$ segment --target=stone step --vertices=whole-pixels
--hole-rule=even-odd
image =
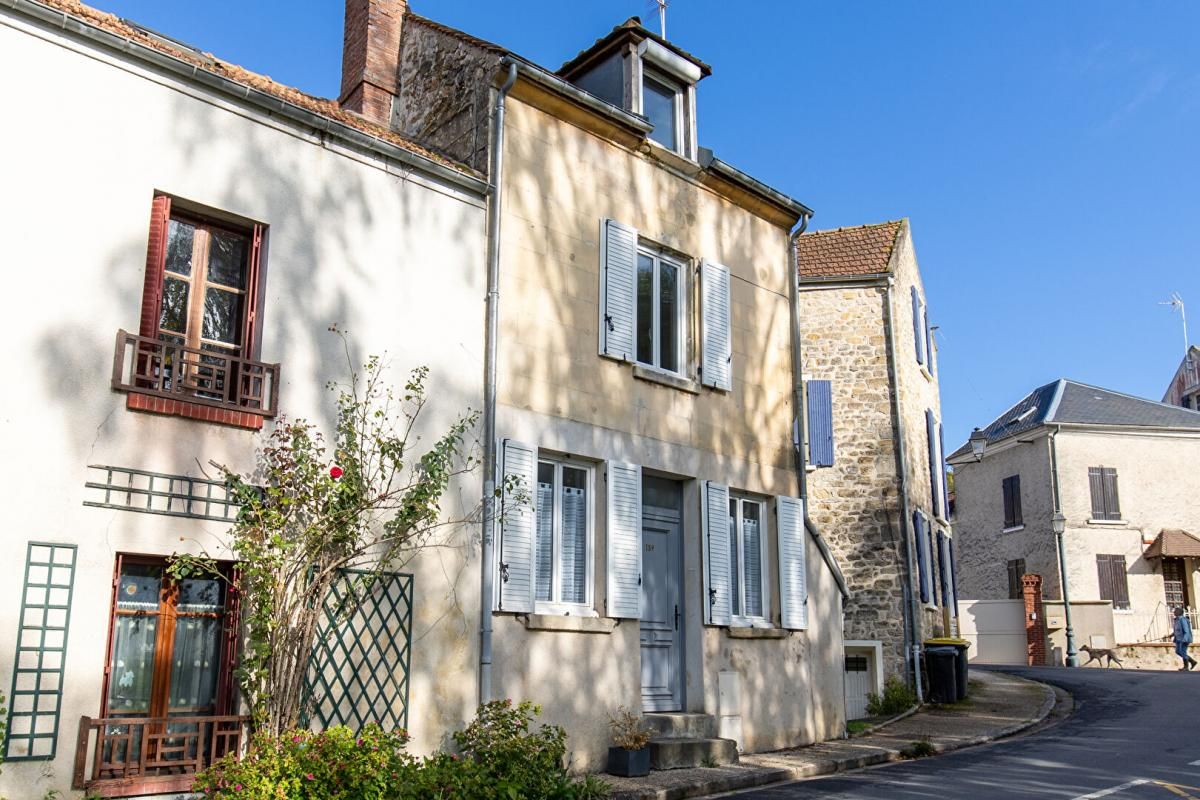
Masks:
[[[690,738],[695,739],[716,738],[718,731],[718,724],[715,716],[701,713],[680,713],[676,712],[662,713],[647,712],[643,716],[643,723],[654,732],[655,738]]]
[[[709,765],[720,765],[735,764],[739,761],[736,744],[733,740],[716,738],[690,738],[673,737],[651,739],[649,744],[650,752],[650,765],[652,770],[664,770],[686,768],[694,768]]]

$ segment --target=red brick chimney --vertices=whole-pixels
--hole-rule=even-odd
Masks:
[[[377,123],[388,125],[391,118],[392,104],[398,89],[397,75],[402,21],[407,9],[407,0],[346,0],[341,88],[339,103],[343,108],[357,112]]]

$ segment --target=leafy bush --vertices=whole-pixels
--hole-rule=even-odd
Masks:
[[[915,692],[903,681],[895,676],[890,676],[886,679],[882,695],[875,693],[868,694],[867,712],[872,716],[891,716],[904,712],[916,705],[917,701]]]
[[[420,760],[405,752],[409,736],[403,731],[387,732],[370,725],[357,735],[342,726],[319,733],[292,731],[280,737],[258,735],[243,760],[228,756],[197,776],[193,791],[215,800],[603,800],[612,792],[608,784],[590,775],[574,783],[565,768],[565,733],[560,726],[544,725],[534,729],[533,722],[540,709],[527,701],[516,705],[507,700],[482,705],[470,726],[452,736],[462,754],[440,752]]]

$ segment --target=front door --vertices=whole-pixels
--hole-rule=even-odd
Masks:
[[[1189,606],[1189,599],[1184,560],[1176,558],[1163,558],[1162,565],[1166,605],[1170,608]]]
[[[642,695],[644,711],[678,711],[682,709],[682,653],[680,628],[682,595],[681,588],[682,566],[681,528],[682,492],[678,482],[646,475],[643,485],[643,536],[641,650]]]

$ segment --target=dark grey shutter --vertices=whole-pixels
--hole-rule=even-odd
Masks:
[[[959,619],[956,560],[954,548],[954,539],[950,538],[947,543],[950,563],[950,582],[952,595],[953,599],[952,608],[955,619]]]
[[[1117,474],[1115,468],[1102,468],[1102,478],[1105,515],[1104,519],[1117,520],[1121,519],[1119,504],[1119,500],[1117,484]]]
[[[1105,519],[1104,488],[1102,474],[1102,468],[1095,467],[1089,469],[1089,482],[1091,501],[1092,519]]]
[[[1013,495],[1012,488],[1011,477],[1002,479],[1003,508],[1004,520],[1003,526],[1007,529],[1015,526],[1012,502]]]
[[[1010,560],[1007,562],[1008,584],[1008,595],[1009,599],[1020,599],[1021,595],[1020,582],[1020,560]]]
[[[947,541],[944,531],[940,530],[937,533],[937,551],[938,555],[940,588],[943,606],[950,606],[952,599],[950,584]]]
[[[1021,499],[1020,475],[1011,476],[1012,488],[1012,501],[1014,526],[1018,526],[1023,525],[1023,517]]]
[[[1125,609],[1130,608],[1125,559],[1123,555],[1113,555],[1109,557],[1111,568],[1112,598],[1114,608]]]
[[[933,336],[931,330],[931,326],[928,317],[928,307],[922,306],[922,316],[924,320],[925,331],[926,353],[927,367],[931,375],[935,373],[935,349],[933,345]]]
[[[917,364],[925,364],[925,343],[922,306],[918,292],[915,286],[912,286],[911,291],[913,325]]]
[[[817,467],[828,467],[834,464],[834,455],[831,384],[829,380],[813,380],[806,382],[808,432],[809,436],[809,451],[810,463]]]
[[[913,513],[913,539],[917,557],[919,590],[921,603],[930,603],[929,579],[928,550],[925,544],[926,537],[924,517],[918,512]]]
[[[1096,555],[1099,586],[1099,595],[1101,600],[1114,601],[1112,577],[1112,570],[1109,555]]]

